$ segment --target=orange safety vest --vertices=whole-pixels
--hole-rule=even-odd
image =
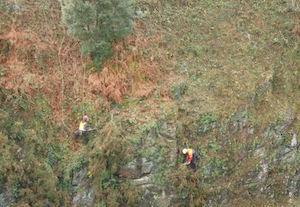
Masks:
[[[191,162],[193,158],[193,150],[190,148],[186,149],[188,150],[187,155],[187,162]]]
[[[85,125],[88,123],[86,122],[81,121],[79,126],[79,130],[82,131],[87,131],[85,129]]]

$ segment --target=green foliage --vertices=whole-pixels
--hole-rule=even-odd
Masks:
[[[218,117],[211,113],[209,113],[205,114],[197,115],[196,122],[195,120],[194,124],[197,130],[197,135],[200,136],[206,135],[209,132],[213,129],[216,124],[217,120],[218,122]]]
[[[27,204],[33,206],[40,206],[48,203],[60,206],[64,206],[68,205],[65,199],[69,197],[62,191],[56,190],[58,179],[51,167],[44,158],[42,150],[40,150],[42,145],[38,141],[37,135],[35,131],[31,129],[26,129],[23,125],[17,124],[19,121],[14,120],[14,124],[10,123],[13,122],[5,114],[1,113],[0,117],[6,117],[5,123],[1,121],[0,134],[0,181],[0,187],[11,187],[15,198],[17,198],[17,202],[16,205],[21,206]],[[10,127],[6,135],[2,134],[6,127]]]
[[[259,142],[258,137],[255,137],[252,145],[252,150],[255,150],[257,146],[258,144],[259,146]]]
[[[133,149],[129,140],[124,137],[124,131],[122,130],[122,126],[118,123],[111,117],[110,121],[102,128],[99,135],[92,141],[90,145],[91,149],[87,155],[87,159],[89,160],[89,169],[92,179],[94,185],[98,187],[97,196],[97,202],[100,202],[102,206],[104,201],[107,206],[116,206],[122,203],[132,204],[138,201],[138,197],[132,197],[132,194],[140,194],[142,190],[134,188],[130,188],[127,184],[119,184],[114,176],[117,172],[119,166],[123,165],[131,159],[133,155]]]
[[[169,93],[169,97],[175,100],[177,99],[181,99],[183,95],[184,95],[187,90],[188,85],[187,87],[186,83],[178,83],[174,84],[174,82],[170,88]]]
[[[205,193],[206,189],[203,189],[203,185],[202,184],[203,182],[201,178],[202,176],[199,172],[193,173],[192,170],[188,170],[185,166],[179,166],[179,168],[175,169],[171,175],[170,174],[169,183],[172,185],[176,187],[179,197],[182,201],[179,206],[204,206],[205,203],[204,198]]]
[[[81,41],[81,52],[85,55],[90,55],[95,65],[99,66],[112,52],[112,43],[117,40],[130,33],[134,25],[133,22],[134,17],[133,14],[133,6],[131,0],[126,0],[122,1],[116,0],[64,0],[62,7],[62,18],[64,23],[68,26],[68,30],[71,35],[80,39]]]
[[[165,148],[160,148],[155,156],[155,159],[157,163],[158,167],[158,171],[155,175],[155,184],[158,185],[165,185],[167,182],[172,172],[172,167],[174,167],[170,165],[170,158],[167,153],[167,149]]]
[[[6,41],[8,40],[4,38],[1,43],[0,46],[0,51],[3,56],[9,56],[11,47],[12,47],[12,42]]]

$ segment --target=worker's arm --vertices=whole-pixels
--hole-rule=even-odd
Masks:
[[[187,156],[186,162],[189,163],[192,161],[192,156],[188,155]]]
[[[189,165],[190,163],[191,162],[186,162],[182,165]]]
[[[89,125],[87,123],[84,127],[86,131],[88,131],[86,130],[93,128]]]
[[[189,165],[191,163],[192,159],[188,154],[185,160],[185,164],[184,162],[183,165]]]

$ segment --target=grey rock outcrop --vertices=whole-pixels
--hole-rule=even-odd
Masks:
[[[15,200],[12,189],[10,188],[8,188],[6,189],[0,193],[0,206],[3,207],[10,207],[15,201]]]
[[[88,206],[86,207],[92,206],[94,205],[95,197],[96,190],[91,186],[90,187],[90,183],[87,177],[88,173],[88,168],[89,167],[85,166],[78,171],[74,173],[73,180],[72,179],[73,190],[76,192],[73,197],[73,205],[74,207],[81,206]]]

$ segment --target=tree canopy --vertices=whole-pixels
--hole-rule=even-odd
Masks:
[[[131,0],[62,0],[62,18],[63,22],[68,28],[69,34],[81,40],[81,52],[85,55],[90,55],[95,65],[98,66],[112,53],[112,47],[111,43],[129,34],[134,26],[133,19],[134,19],[133,4]]]

